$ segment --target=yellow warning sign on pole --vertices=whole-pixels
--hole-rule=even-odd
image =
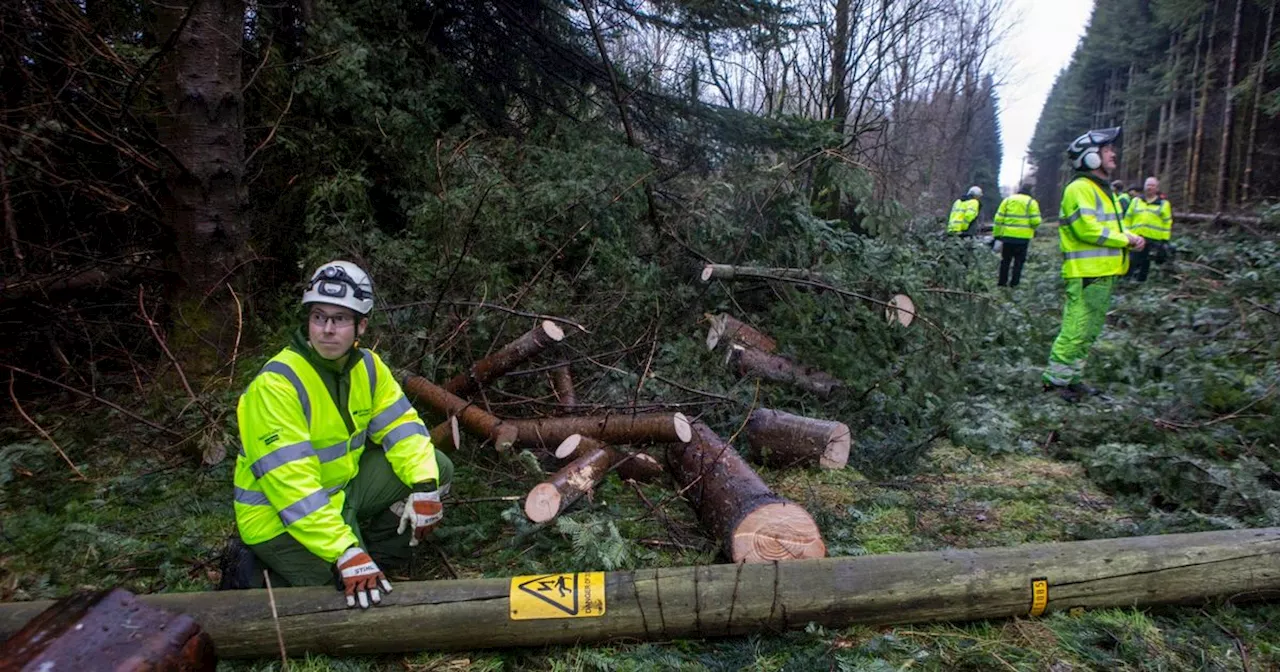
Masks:
[[[596,617],[604,615],[606,607],[605,572],[584,573],[519,576],[511,578],[509,594],[510,618],[515,620]]]

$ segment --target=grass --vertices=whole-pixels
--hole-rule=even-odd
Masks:
[[[1194,263],[1155,268],[1147,286],[1122,285],[1088,373],[1110,396],[1073,406],[1039,391],[1038,375],[1062,310],[1052,230],[1037,238],[1022,287],[976,299],[1017,332],[993,332],[979,350],[968,397],[959,404],[949,435],[934,442],[923,462],[909,474],[871,478],[851,469],[837,472],[760,470],[777,492],[804,505],[819,522],[831,554],[845,556],[1063,541],[1177,531],[1280,524],[1275,475],[1280,430],[1274,402],[1277,318],[1242,301],[1275,302],[1276,289],[1237,269],[1280,269],[1277,246],[1207,234],[1185,239]],[[684,640],[538,649],[335,658],[313,656],[290,661],[290,670],[410,670],[415,671],[586,670],[1265,670],[1280,667],[1280,605],[1222,604],[1174,609],[1108,609],[988,622],[807,630],[720,640]],[[20,425],[0,428],[0,596],[5,601],[58,597],[78,588],[120,585],[138,592],[209,590],[217,579],[217,556],[231,528],[230,462],[194,469],[191,448],[174,449],[172,440],[94,405],[56,399],[36,417],[89,478],[79,482],[50,446]],[[661,483],[634,489],[610,479],[562,523],[537,528],[524,521],[516,502],[491,500],[495,496],[522,496],[536,479],[521,463],[464,451],[445,525],[415,565],[392,580],[495,576],[579,569],[681,565],[718,561],[691,512]],[[220,670],[277,670],[279,660],[222,662]],[[994,258],[984,254],[976,260],[994,280]],[[1230,263],[1231,246],[1244,245],[1249,256]]]

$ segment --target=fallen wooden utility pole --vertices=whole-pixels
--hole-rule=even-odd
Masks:
[[[825,469],[841,469],[846,466],[851,444],[851,434],[848,426],[843,423],[810,418],[759,407],[750,413],[745,431],[751,458],[762,464],[775,467],[818,466]]]
[[[275,589],[274,600],[285,645],[292,656],[313,653],[345,655],[571,644],[622,639],[668,640],[675,638],[738,635],[804,628],[810,622],[836,627],[1005,618],[1075,608],[1139,607],[1163,604],[1200,604],[1217,599],[1244,601],[1280,598],[1280,527],[1004,547],[831,558],[775,563],[662,568],[604,573],[603,590],[590,617],[512,620],[510,595],[527,600],[519,585],[540,588],[534,577],[396,583],[381,605],[365,611],[347,609],[332,587]],[[213,639],[219,656],[226,658],[275,657],[280,653],[266,590],[147,595],[139,598],[145,604],[191,615]],[[0,638],[8,638],[52,601],[0,604]],[[585,597],[578,575],[568,575],[576,596]]]
[[[714,350],[720,342],[737,343],[753,347],[763,352],[772,353],[778,349],[776,341],[753,327],[728,314],[722,313],[718,315],[708,315],[709,326],[706,340],[707,350]]]
[[[444,390],[456,395],[469,396],[489,381],[500,377],[531,357],[560,342],[565,338],[565,332],[551,320],[544,320],[540,324],[492,354],[474,363],[467,372],[459,374],[444,384]]]
[[[709,536],[720,542],[722,554],[734,562],[752,563],[824,557],[826,550],[818,526],[801,506],[772,492],[735,450],[702,422],[694,424],[694,440],[685,445],[670,445],[667,450],[668,467],[684,495],[693,507]]]
[[[763,352],[751,347],[733,344],[728,352],[726,363],[735,369],[740,376],[751,376],[778,383],[788,384],[812,393],[823,399],[830,397],[835,390],[843,387],[843,383],[832,375],[820,370],[799,364],[781,356]]]

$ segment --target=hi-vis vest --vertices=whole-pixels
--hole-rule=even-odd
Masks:
[[[1104,277],[1125,274],[1129,266],[1127,247],[1129,243],[1112,194],[1090,178],[1082,175],[1070,182],[1065,189],[1060,210],[1060,248],[1064,257],[1062,275],[1066,278]]]
[[[948,235],[965,232],[978,216],[979,206],[978,199],[959,199],[954,202],[949,217],[947,231]]]
[[[1041,224],[1041,216],[1038,202],[1029,195],[1019,194],[1014,194],[1002,201],[994,218],[994,225],[993,236],[998,237],[1024,239],[1033,239],[1035,229]]]
[[[348,411],[353,427],[349,427],[320,376],[303,355],[286,348],[269,361],[240,398],[237,411],[242,448],[237,460],[234,479],[234,509],[239,533],[246,544],[262,543],[286,532],[323,560],[333,563],[342,552],[359,541],[342,517],[345,485],[358,473],[359,461],[368,441],[380,443],[396,475],[408,486],[439,478],[435,455],[426,429],[387,366],[370,349],[357,350],[362,361],[351,368],[343,383],[349,383]]]
[[[1160,241],[1169,240],[1171,236],[1172,220],[1171,205],[1166,199],[1159,198],[1154,202],[1148,202],[1142,198],[1134,198],[1131,203],[1125,215],[1125,224],[1130,233],[1140,235],[1147,239]]]

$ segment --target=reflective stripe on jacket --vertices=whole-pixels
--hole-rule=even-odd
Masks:
[[[387,366],[371,350],[361,349],[352,354],[362,359],[343,374],[349,386],[346,419],[314,366],[302,355],[288,347],[268,362],[242,395],[236,408],[242,447],[237,459],[234,481],[234,510],[240,535],[246,544],[262,543],[287,531],[311,552],[330,563],[359,540],[343,519],[344,487],[356,475],[367,440],[380,444],[397,476],[408,486],[439,479],[435,454],[426,429]]]
[[[1035,230],[1041,223],[1041,216],[1038,202],[1029,195],[1021,194],[1014,194],[1002,201],[994,218],[994,227],[993,236],[998,237],[1024,239],[1029,239],[1033,238]]]
[[[966,199],[959,199],[954,202],[949,217],[947,230],[949,234],[966,232],[977,218],[979,211],[979,200],[971,198]]]
[[[1149,202],[1142,198],[1134,198],[1125,216],[1126,229],[1130,232],[1151,240],[1169,240],[1171,236],[1172,220],[1171,205],[1167,200],[1157,197],[1157,201]]]
[[[1080,175],[1070,182],[1065,189],[1061,205],[1059,230],[1060,248],[1064,256],[1062,272],[1064,278],[1101,277],[1124,274],[1129,268],[1128,241],[1117,207],[1109,187],[1091,175]]]

